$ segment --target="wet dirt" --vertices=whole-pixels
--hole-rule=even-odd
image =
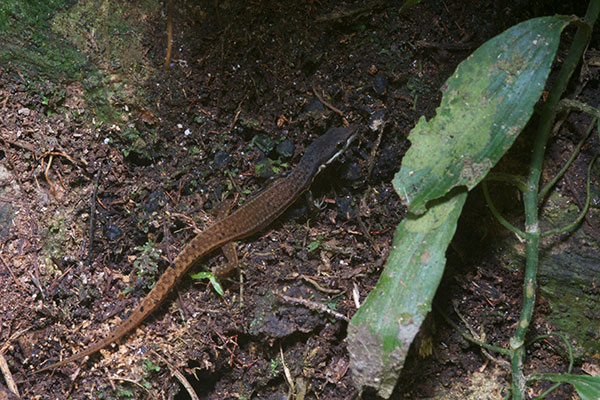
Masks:
[[[1,319],[2,353],[23,398],[188,398],[181,381],[187,381],[201,399],[270,398],[358,399],[348,368],[345,320],[289,300],[305,299],[351,318],[356,309],[353,293],[363,300],[378,280],[395,228],[405,212],[390,183],[409,144],[406,136],[421,116],[432,117],[441,97],[440,88],[456,66],[483,42],[530,15],[531,10],[503,1],[425,2],[403,11],[395,2],[173,2],[173,52],[168,69],[162,70],[166,49],[167,5],[159,3],[132,23],[139,28],[144,64],[102,64],[103,80],[95,88],[117,88],[106,102],[121,113],[109,123],[101,106],[86,96],[89,80],[66,79],[46,90],[13,65],[0,66],[0,161]],[[39,365],[64,358],[102,336],[126,317],[197,229],[211,224],[222,201],[233,200],[239,204],[291,170],[308,145],[331,126],[359,125],[360,137],[349,150],[313,182],[311,200],[301,198],[270,227],[236,245],[242,268],[221,282],[225,294],[219,295],[208,280],[185,278],[153,316],[116,346],[41,378],[31,373]],[[522,287],[521,269],[508,267],[499,243],[510,238],[487,211],[481,193],[473,192],[448,255],[448,268],[435,302],[443,313],[493,343],[506,346],[519,315]],[[496,354],[487,355],[463,338],[437,313],[432,313],[414,345],[392,399],[498,399],[505,395],[510,372]],[[542,344],[530,348],[528,371],[564,372],[568,363],[556,346]],[[561,148],[573,148],[589,120],[573,118],[548,149],[554,171],[569,157]],[[586,188],[576,177],[585,174],[597,137],[557,190],[576,199]],[[547,301],[539,297],[531,338],[552,329]],[[199,262],[193,273],[227,262],[219,250]],[[498,192],[506,211],[518,222],[518,199]],[[573,390],[565,385],[546,398],[571,399]],[[522,160],[518,145],[508,158],[508,169]],[[597,223],[583,223],[588,236],[598,238]],[[137,69],[136,81],[120,81],[130,68]],[[582,94],[592,100],[599,89],[594,83]],[[540,394],[549,384],[532,385],[530,395]],[[579,372],[589,354],[578,359]]]

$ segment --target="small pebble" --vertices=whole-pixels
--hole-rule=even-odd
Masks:
[[[214,162],[216,167],[220,169],[226,169],[230,164],[231,160],[231,156],[227,152],[223,151],[219,151],[215,156]]]
[[[276,149],[278,155],[280,156],[284,159],[288,159],[293,156],[295,148],[294,144],[293,144],[290,140],[286,139],[280,143],[279,144]]]
[[[103,235],[108,239],[106,240],[113,241],[119,239],[122,235],[122,233],[120,229],[116,226],[111,224],[108,224],[104,226],[103,231]]]

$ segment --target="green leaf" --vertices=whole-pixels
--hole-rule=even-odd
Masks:
[[[557,16],[525,21],[485,43],[460,65],[448,81],[437,115],[428,122],[423,117],[408,137],[412,143],[393,182],[396,190],[409,209],[409,215],[397,228],[391,253],[378,283],[351,321],[348,328],[348,346],[354,383],[361,391],[364,386],[374,387],[384,399],[391,395],[403,365],[409,347],[431,307],[431,303],[444,271],[446,249],[453,235],[469,189],[479,183],[511,145],[532,115],[534,105],[539,99],[557,49],[561,31],[573,18]]]
[[[559,383],[568,383],[573,385],[582,400],[596,400],[600,399],[600,377],[596,377],[585,375],[563,374],[539,374],[536,376],[536,380],[541,379]]]
[[[445,251],[455,232],[457,220],[462,210],[466,196],[465,190],[433,206],[423,216],[406,218],[396,229],[392,249],[383,272],[375,288],[352,319],[348,329],[348,349],[350,353],[350,367],[352,371],[354,383],[359,387],[368,386],[376,388],[379,395],[385,398],[390,397],[409,348],[425,317],[431,309],[431,302],[444,272],[445,260]]]
[[[434,118],[427,122],[423,116],[409,136],[412,145],[403,159],[401,169],[392,182],[404,203],[412,213],[421,214],[426,210],[426,202],[443,196],[454,187],[465,186],[470,190],[479,183],[511,145],[532,115],[533,107],[540,97],[557,50],[562,30],[571,21],[572,17],[555,16],[532,19],[519,24],[488,41],[458,66],[457,71],[446,81],[443,98]]]
[[[215,290],[220,296],[224,296],[224,292],[221,285],[220,284],[214,275],[210,272],[203,271],[195,274],[190,274],[190,278],[197,280],[208,279],[211,284]]]
[[[154,364],[152,360],[148,359],[144,360],[142,367],[145,372],[159,372],[161,368],[158,365]]]
[[[318,239],[310,242],[307,246],[307,250],[310,252],[312,252],[320,247],[321,243],[321,241],[322,240]]]

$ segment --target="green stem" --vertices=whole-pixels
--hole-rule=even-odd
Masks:
[[[597,18],[600,11],[600,0],[591,0],[584,19],[586,23],[579,25],[565,61],[542,109],[539,128],[536,137],[531,158],[531,167],[527,181],[527,189],[524,194],[526,245],[525,279],[523,285],[523,308],[514,334],[510,341],[510,347],[513,352],[511,357],[512,377],[512,392],[513,400],[523,400],[525,396],[525,377],[523,373],[523,363],[525,359],[525,336],[529,327],[533,313],[537,283],[536,279],[539,263],[539,251],[538,246],[540,242],[539,213],[537,203],[540,180],[546,147],[554,121],[556,108],[561,97],[567,87],[569,80],[581,58],[591,35],[593,25]]]
[[[540,191],[538,195],[538,202],[542,202],[545,197],[549,191],[563,175],[577,157],[583,145],[587,139],[590,135],[597,122],[597,117],[594,117],[589,125],[587,130],[583,137],[578,144],[572,153],[569,159],[561,169],[552,180],[545,185]],[[561,104],[562,102],[565,100],[561,100]]]
[[[570,343],[565,335],[561,333],[557,332],[552,332],[547,334],[538,336],[526,344],[528,345],[537,341],[552,337],[553,336],[559,337],[564,343],[567,354],[569,361],[569,365],[567,369],[567,373],[571,373],[574,363],[573,347]],[[534,374],[530,376],[533,377],[537,376],[539,374]]]
[[[500,224],[504,226],[505,228],[519,236],[522,239],[526,238],[526,234],[522,231],[513,225],[504,218],[496,208],[490,196],[487,187],[487,183],[485,179],[482,183],[482,188],[485,199],[488,206],[491,212],[496,218]]]
[[[506,183],[510,184],[517,187],[522,193],[526,190],[526,186],[525,177],[516,175],[499,172],[491,172],[485,177],[485,181],[494,181]]]
[[[586,188],[586,198],[584,206],[579,215],[572,223],[564,227],[550,230],[542,234],[542,237],[569,232],[579,225],[586,215],[589,209],[591,194],[590,188],[591,172],[593,166],[598,156],[595,156],[592,160],[588,166]]]
[[[550,388],[545,391],[540,395],[535,397],[533,400],[541,400],[548,396],[551,392],[558,388],[561,384],[559,383],[554,383]]]
[[[592,27],[600,11],[600,0],[590,0],[585,18],[585,24],[579,25],[565,61],[543,107],[541,115],[541,121],[536,137],[532,154],[530,172],[527,179],[527,189],[524,194],[526,245],[526,262],[523,292],[524,296],[523,306],[517,327],[513,336],[510,341],[511,353],[512,383],[511,385],[513,400],[523,400],[525,396],[525,388],[526,380],[522,370],[525,356],[525,337],[531,322],[536,297],[537,283],[536,279],[539,263],[539,251],[538,246],[540,241],[539,214],[537,203],[540,180],[545,152],[555,116],[555,111],[558,103],[567,86],[571,76],[583,54],[591,35]]]
[[[595,118],[600,118],[600,109],[578,101],[571,99],[562,99],[558,106],[560,110],[564,109],[569,110],[574,109],[591,115],[597,117]]]
[[[440,308],[436,308],[436,309],[448,324],[452,326],[464,339],[488,350],[496,352],[506,356],[510,355],[510,350],[500,347],[489,344],[477,339],[460,328],[457,324],[453,322],[447,314]]]

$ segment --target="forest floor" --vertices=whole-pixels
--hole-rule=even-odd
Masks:
[[[432,117],[441,97],[441,87],[460,62],[488,39],[534,14],[510,1],[424,2],[400,12],[400,2],[274,1],[173,2],[173,53],[168,68],[163,69],[167,43],[167,5],[150,1],[119,2],[79,0],[49,10],[43,22],[48,35],[25,29],[4,43],[10,54],[0,53],[0,335],[10,372],[0,386],[0,398],[12,398],[7,387],[11,379],[24,399],[189,398],[181,382],[187,380],[200,399],[257,398],[356,399],[359,395],[352,382],[345,340],[347,322],[276,295],[323,304],[349,318],[374,286],[384,265],[395,228],[406,212],[390,184],[410,143],[406,138],[421,116]],[[41,377],[31,373],[40,366],[63,359],[104,336],[128,316],[188,240],[215,220],[220,204],[229,199],[239,204],[292,169],[308,145],[331,126],[358,125],[360,138],[314,182],[311,192],[319,207],[302,197],[270,227],[236,245],[241,267],[221,282],[225,294],[219,295],[208,280],[186,277],[157,311],[118,345]],[[435,301],[454,321],[489,342],[506,347],[519,315],[522,293],[522,245],[492,218],[478,189],[470,196],[448,255],[448,266]],[[500,399],[506,394],[510,373],[501,361],[465,340],[435,312],[430,315],[412,347],[392,399]],[[591,119],[573,114],[554,137],[548,149],[548,177],[566,161]],[[598,147],[596,134],[554,192],[574,207],[584,204],[587,164]],[[528,354],[527,372],[564,372],[569,364],[557,341],[534,344]],[[583,236],[600,244],[597,176],[593,181],[596,203],[576,234],[560,239],[561,250],[579,247]],[[561,329],[551,315],[555,308],[541,290],[530,337]],[[505,215],[516,223],[522,222],[518,193],[499,186],[491,191]],[[526,170],[530,136],[525,133],[502,162],[504,168]],[[598,351],[579,344],[575,371],[590,372],[598,361]],[[201,260],[192,272],[213,268],[226,262],[219,250]],[[578,93],[595,106],[599,97],[597,79]],[[573,390],[564,384],[547,399],[575,399]],[[4,13],[10,24],[33,23],[18,13]],[[529,387],[531,397],[542,393],[550,384],[542,383]],[[598,323],[597,310],[589,319]]]

